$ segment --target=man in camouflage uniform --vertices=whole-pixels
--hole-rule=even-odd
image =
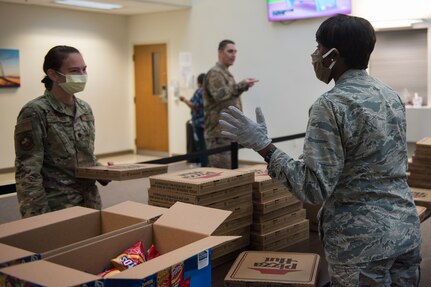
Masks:
[[[89,105],[82,100],[75,97],[73,93],[81,91],[84,87],[86,79],[86,64],[77,49],[65,46],[57,46],[50,50],[45,58],[44,71],[46,75],[42,81],[47,88],[44,95],[29,102],[20,111],[15,129],[16,173],[16,189],[22,217],[28,217],[77,205],[97,209],[101,209],[101,199],[94,180],[75,178],[75,168],[79,166],[93,166],[97,164],[94,152],[95,129],[92,111]]]
[[[271,177],[280,180],[301,200],[312,204],[323,203],[319,215],[319,232],[324,248],[332,286],[418,286],[420,277],[421,245],[420,221],[406,180],[407,155],[405,107],[397,94],[391,88],[366,73],[368,61],[375,44],[375,33],[370,23],[365,19],[343,15],[338,15],[325,20],[316,33],[318,48],[311,56],[317,78],[328,84],[334,78],[335,87],[318,98],[310,109],[302,161],[295,160],[274,146],[267,136],[266,125],[260,109],[256,110],[257,124],[250,120],[237,109],[230,107],[228,113],[221,113],[222,134],[258,152],[268,163],[268,172]]]
[[[218,52],[218,61],[214,67],[210,69],[206,75],[203,88],[205,123],[205,138],[207,149],[230,145],[231,141],[220,134],[218,121],[221,111],[230,106],[235,106],[242,110],[242,107],[240,95],[254,85],[256,80],[252,78],[247,78],[237,84],[234,78],[228,69],[235,61],[237,50],[234,42],[230,40],[224,40],[219,43]],[[224,152],[209,156],[209,166],[214,167],[231,169],[230,152]]]

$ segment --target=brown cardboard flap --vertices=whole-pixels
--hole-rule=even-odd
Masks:
[[[34,252],[32,252],[22,249],[0,243],[0,264],[3,263],[9,262],[13,260],[19,259],[27,257],[34,255]]]
[[[30,228],[2,238],[0,238],[0,242],[6,244],[38,253],[42,253],[51,250],[89,238],[100,235],[101,231],[101,222],[100,211],[94,209],[94,212],[83,214],[75,214],[74,217],[68,218],[62,221],[51,213],[50,215],[56,218],[56,221],[48,221],[52,224],[38,225],[38,228],[27,227]],[[20,221],[16,221],[18,227],[23,226]],[[74,213],[71,211],[80,211],[75,209],[69,209],[70,213]],[[17,232],[18,228],[15,229]]]
[[[88,244],[80,246],[74,249],[46,258],[45,260],[58,264],[83,271],[96,275],[102,272],[105,268],[109,267],[110,260],[116,257],[139,241],[142,240],[146,249],[150,247],[152,242],[152,225],[147,225],[122,233],[116,234],[108,238],[101,240],[92,242]]]
[[[6,223],[0,225],[0,238],[1,238],[20,233],[24,231],[35,229],[53,224],[73,218],[90,214],[97,213],[101,212],[98,210],[76,206],[77,207],[72,207],[61,210],[43,214],[36,216],[23,219]]]
[[[154,224],[154,226],[160,225],[173,228],[174,229],[183,229],[197,234],[208,235],[212,234],[217,228],[232,212],[228,211],[195,205],[180,202],[176,202],[171,208],[164,213]]]
[[[135,267],[122,272],[109,278],[118,278],[135,279],[144,278],[166,268],[170,267],[175,264],[179,263],[193,256],[197,256],[201,252],[205,250],[221,244],[225,242],[234,240],[240,238],[240,236],[210,236],[205,238],[177,249],[165,255],[160,256],[142,264]]]
[[[2,269],[1,272],[8,275],[21,279],[24,279],[28,282],[48,287],[64,287],[75,286],[100,279],[98,276],[93,275],[73,269],[49,262],[42,260],[34,261],[29,263],[16,265]]]
[[[103,213],[112,213],[134,217],[145,220],[150,220],[157,217],[161,215],[169,209],[166,208],[158,207],[141,203],[130,201],[127,201],[120,203],[110,207],[103,209]]]

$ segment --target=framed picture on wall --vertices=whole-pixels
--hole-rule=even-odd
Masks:
[[[21,83],[20,75],[19,70],[19,50],[15,49],[0,49],[0,88],[7,88],[20,87]]]

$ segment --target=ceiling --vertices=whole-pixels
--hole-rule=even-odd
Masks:
[[[121,15],[134,15],[152,13],[171,11],[175,10],[188,9],[192,7],[191,0],[89,0],[89,1],[115,4],[119,4],[123,6],[123,8],[108,10],[103,10],[70,6],[57,4],[54,0],[0,0],[0,2],[4,2],[17,4],[41,6],[56,8],[77,10],[103,13]]]

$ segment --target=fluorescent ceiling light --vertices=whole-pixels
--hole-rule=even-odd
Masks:
[[[58,4],[67,5],[81,7],[99,9],[108,10],[121,8],[123,7],[122,5],[107,3],[96,2],[80,0],[57,0],[54,2]]]
[[[393,20],[385,20],[373,21],[372,24],[375,29],[385,29],[398,28],[402,28],[413,27],[413,25],[420,23],[424,22],[423,21],[422,19],[397,19]]]

